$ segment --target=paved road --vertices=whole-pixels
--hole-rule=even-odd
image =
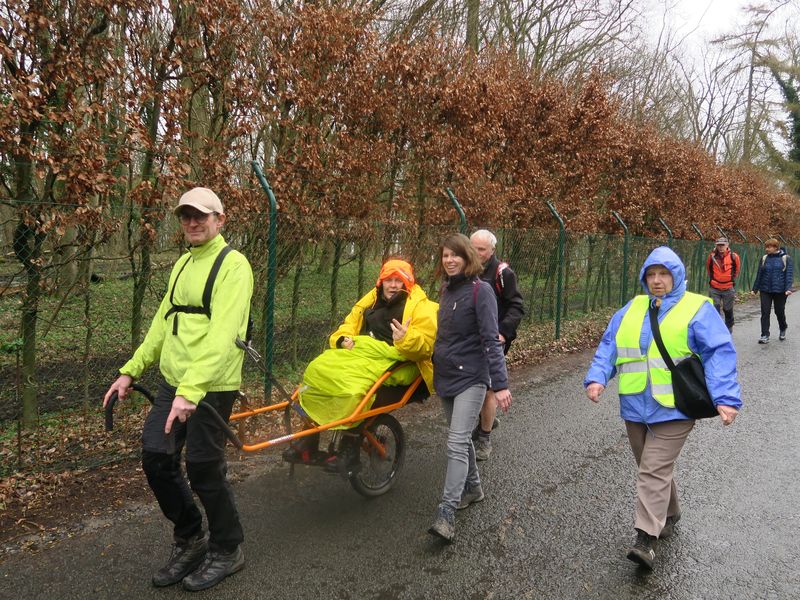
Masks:
[[[798,430],[800,415],[795,409],[800,381],[796,366],[800,341],[800,327],[789,330],[789,340],[760,347],[757,308],[753,302],[737,308],[738,323],[733,334],[740,351],[740,375],[746,408],[732,427],[724,428],[717,420],[699,423],[688,441],[676,470],[685,513],[674,537],[660,546],[655,571],[646,574],[624,558],[624,549],[633,539],[634,468],[612,387],[598,406],[584,398],[581,383],[590,354],[561,357],[539,368],[515,372],[515,405],[495,434],[495,455],[481,467],[487,500],[457,514],[457,543],[444,547],[427,534],[443,481],[445,427],[437,403],[406,408],[397,415],[405,425],[409,446],[406,464],[394,491],[373,501],[360,498],[342,479],[302,467],[291,480],[273,452],[253,460],[253,475],[236,486],[246,532],[247,568],[205,595],[216,599],[307,598],[398,600],[414,599],[625,598],[795,598],[800,596],[798,561]],[[177,587],[157,591],[149,586],[149,575],[165,558],[168,529],[152,505],[131,510],[112,523],[95,523],[88,531],[34,555],[11,555],[0,564],[0,598],[173,598],[187,595]],[[788,302],[789,323],[800,323],[800,297]]]

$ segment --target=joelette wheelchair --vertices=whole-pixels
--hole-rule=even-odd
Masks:
[[[240,410],[231,415],[229,423],[238,423],[258,415],[283,412],[283,435],[261,440],[242,439],[210,405],[200,402],[197,409],[210,411],[232,444],[243,452],[255,452],[278,446],[301,443],[303,439],[334,429],[326,451],[317,458],[289,463],[292,473],[297,462],[312,466],[318,466],[337,472],[348,480],[357,492],[367,497],[379,496],[391,489],[403,464],[405,449],[405,436],[401,425],[391,413],[411,402],[425,400],[429,393],[421,375],[417,375],[411,384],[401,388],[383,385],[397,370],[408,367],[410,363],[396,363],[383,373],[369,389],[352,412],[346,417],[324,423],[314,423],[299,405],[300,385],[290,396],[277,380],[271,379],[273,384],[284,399],[276,403],[251,409],[245,395],[240,393]],[[250,343],[237,340],[237,345],[263,369],[262,359]],[[118,397],[115,393],[108,402],[105,414],[107,431],[113,430],[113,410]],[[152,404],[153,398],[149,391],[135,383],[132,388],[146,396]],[[293,424],[292,414],[299,415],[300,427]]]

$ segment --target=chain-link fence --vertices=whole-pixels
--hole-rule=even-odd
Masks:
[[[142,338],[164,293],[171,267],[182,250],[177,220],[168,213],[160,215],[150,244],[119,215],[120,228],[95,243],[82,231],[61,231],[41,240],[29,235],[21,242],[18,221],[9,219],[0,229],[0,420],[5,437],[20,434],[13,425],[25,417],[30,430],[30,417],[23,410],[26,401],[36,407],[35,425],[53,428],[72,419],[98,418],[100,399],[120,367],[131,354],[132,340]],[[398,255],[413,263],[419,282],[432,298],[437,298],[439,282],[433,278],[439,241],[458,227],[345,221],[323,228],[279,223],[275,252],[276,279],[273,302],[267,292],[268,218],[230,220],[223,235],[249,258],[256,277],[252,309],[256,324],[255,347],[270,349],[272,371],[279,379],[294,383],[306,363],[323,350],[328,336],[360,296],[373,286],[383,259]],[[655,246],[671,243],[686,265],[689,290],[704,293],[707,289],[706,261],[714,241],[669,240],[568,232],[554,229],[496,229],[499,256],[510,264],[517,275],[526,306],[525,327],[552,320],[554,338],[560,322],[619,306],[642,289],[637,278],[644,258]],[[730,245],[741,257],[740,291],[750,290],[763,250],[762,244],[741,242]],[[246,361],[244,385],[251,399],[262,397],[269,388],[261,371]],[[5,469],[34,467],[43,463],[32,442],[18,442],[18,454]],[[85,466],[98,460],[96,449],[75,447],[74,462]],[[275,322],[271,340],[264,339],[264,325],[271,313]],[[141,381],[146,386],[155,387],[157,365]],[[788,250],[795,260],[798,250],[790,246]]]

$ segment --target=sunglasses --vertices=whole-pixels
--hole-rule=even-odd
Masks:
[[[181,223],[184,224],[189,224],[193,219],[197,224],[202,224],[206,222],[211,214],[215,215],[219,214],[215,212],[209,213],[203,213],[198,211],[190,213],[182,212],[178,215]]]

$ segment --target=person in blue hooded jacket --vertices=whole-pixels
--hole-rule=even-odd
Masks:
[[[640,279],[646,295],[640,295],[629,302],[613,316],[601,340],[584,382],[588,398],[596,403],[611,378],[619,373],[620,414],[625,423],[629,442],[638,466],[636,485],[637,498],[634,523],[636,540],[626,557],[648,568],[653,568],[656,540],[670,536],[681,514],[673,472],[674,464],[695,422],[675,407],[671,387],[671,375],[652,337],[648,309],[657,309],[659,327],[667,351],[674,360],[693,354],[698,355],[703,363],[707,387],[723,423],[727,426],[733,422],[742,404],[737,380],[736,353],[730,333],[709,299],[686,291],[685,267],[678,256],[668,247],[658,247],[645,260],[640,273]]]

